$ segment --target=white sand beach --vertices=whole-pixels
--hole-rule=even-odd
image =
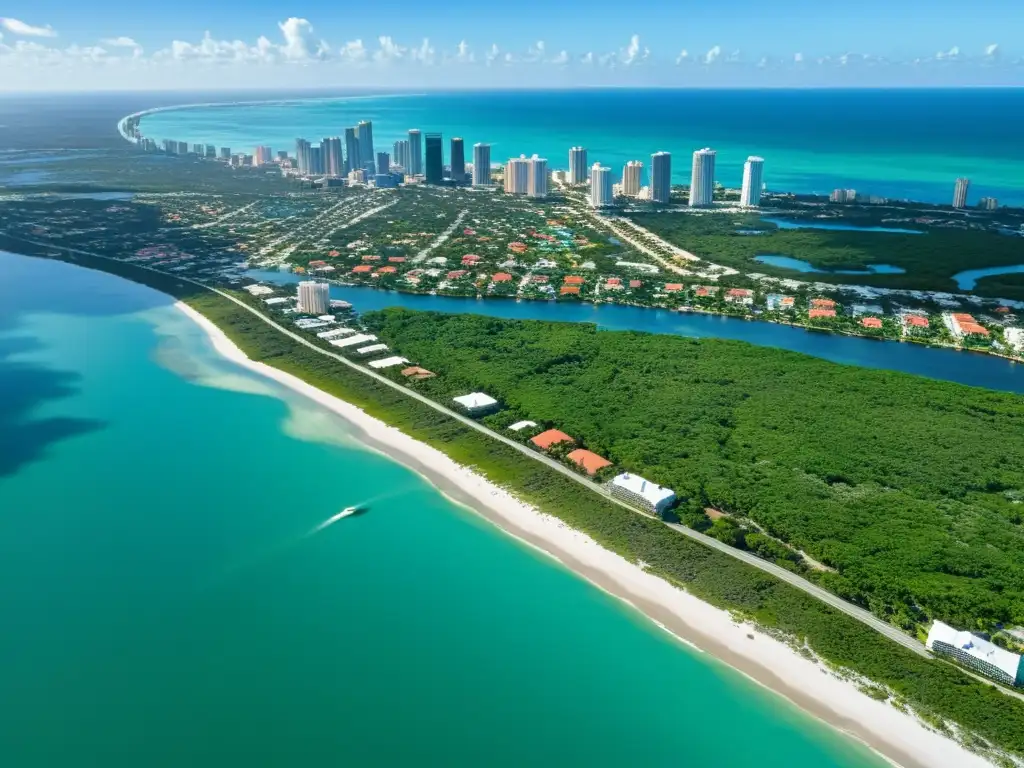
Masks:
[[[340,416],[362,433],[366,443],[425,476],[448,496],[474,510],[510,534],[546,552],[595,585],[624,600],[691,647],[698,648],[781,695],[805,711],[858,739],[903,768],[982,768],[990,763],[922,724],[916,718],[862,693],[853,682],[842,680],[782,642],[761,633],[748,624],[736,623],[728,613],[701,601],[604,548],[585,535],[519,501],[514,496],[435,449],[370,416],[357,407],[325,393],[291,375],[264,364],[251,361],[218,327],[180,301],[176,306],[205,330],[217,351],[231,361],[275,381]]]

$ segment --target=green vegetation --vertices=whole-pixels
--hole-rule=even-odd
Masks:
[[[1024,243],[1018,238],[981,230],[942,228],[899,222],[890,226],[923,230],[924,234],[798,229],[780,229],[754,215],[729,216],[657,213],[631,215],[632,220],[667,240],[709,261],[749,272],[755,272],[796,279],[808,279],[800,273],[755,262],[754,257],[760,255],[782,255],[806,261],[823,270],[864,269],[869,265],[887,264],[905,269],[905,274],[850,275],[822,273],[812,275],[815,281],[919,290],[958,291],[953,275],[966,269],[1024,264]],[[999,284],[1006,287],[997,294],[1003,298],[1024,299],[1024,288],[1002,278]],[[761,230],[762,234],[738,234],[739,230]],[[997,296],[988,285],[986,295]]]
[[[190,303],[224,330],[250,357],[302,377],[305,381],[350,402],[485,474],[491,480],[514,490],[524,500],[591,535],[604,546],[634,561],[640,558],[650,565],[650,570],[711,604],[733,610],[808,644],[821,658],[886,686],[924,717],[956,722],[982,739],[978,748],[992,746],[1024,756],[1024,703],[973,679],[946,663],[920,658],[858,622],[766,574],[680,536],[657,522],[631,513],[595,495],[582,492],[576,484],[552,470],[423,405],[289,339],[230,302],[170,276],[145,271],[135,266],[86,257],[65,257],[61,259],[112,272],[162,290]],[[21,246],[19,250],[45,255],[46,250]],[[379,319],[397,323],[401,318],[384,316]],[[583,397],[570,400],[585,408]]]
[[[757,523],[768,534],[834,569],[810,572],[824,586],[908,630],[935,617],[958,626],[989,630],[1001,622],[1024,624],[1024,513],[1017,496],[1024,488],[1024,399],[1012,394],[992,392],[890,372],[841,366],[790,352],[729,341],[598,331],[592,326],[388,310],[364,318],[378,334],[404,356],[440,374],[420,387],[438,398],[479,388],[533,420],[558,427],[618,464],[674,489],[701,510],[708,506]],[[718,538],[756,550],[768,550],[765,541],[719,520],[710,532]]]

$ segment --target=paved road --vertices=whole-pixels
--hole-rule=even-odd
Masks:
[[[599,494],[606,500],[632,512],[656,520],[660,519],[651,514],[636,508],[609,494],[604,487],[560,463],[484,426],[473,420],[334,352],[324,349],[228,293],[195,280],[141,265],[135,266],[183,281],[213,292],[229,300],[285,335],[303,345],[430,407],[548,467],[591,491]],[[850,603],[806,580],[798,575],[745,551],[734,548],[718,540],[678,524],[662,523],[669,528],[702,544],[768,573],[870,627],[895,642],[923,657],[932,658],[930,654],[921,643],[864,609]],[[53,245],[43,242],[23,240],[34,245],[116,261],[118,260],[83,250]],[[993,683],[958,666],[959,670],[1008,695],[1024,700],[1024,695]]]

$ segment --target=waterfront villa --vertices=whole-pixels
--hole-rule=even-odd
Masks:
[[[679,292],[684,289],[684,285],[680,283],[668,283],[664,285],[664,291],[667,293]]]
[[[618,475],[609,482],[609,489],[611,494],[618,497],[631,504],[658,514],[667,509],[676,499],[675,493],[670,489],[662,487],[639,476],[628,473],[623,473]]]
[[[961,664],[988,677],[1008,685],[1017,686],[1024,686],[1024,667],[1021,656],[1002,649],[990,642],[974,635],[967,631],[959,631],[939,621],[935,621],[929,631],[925,647],[934,653],[952,658]]]
[[[766,296],[766,306],[769,311],[792,310],[794,307],[795,301],[794,297],[777,294],[770,294]]]
[[[592,476],[596,474],[599,470],[612,465],[612,462],[597,454],[585,449],[577,449],[567,454],[567,458],[569,459],[585,470],[588,475]]]
[[[542,450],[547,450],[556,444],[566,442],[571,444],[575,444],[575,439],[560,430],[554,429],[550,429],[537,435],[529,441]]]
[[[352,270],[353,273],[368,273],[372,271],[372,266],[368,265],[357,265]]]
[[[727,291],[725,297],[726,302],[742,304],[743,305],[749,305],[753,304],[753,291],[749,289],[737,288],[732,288]]]
[[[835,310],[836,306],[836,302],[833,300],[825,298],[817,298],[810,301],[810,305],[811,309],[826,310]]]
[[[470,415],[481,415],[496,410],[500,407],[495,399],[481,392],[475,392],[460,396],[452,398],[454,402]]]
[[[883,326],[882,319],[875,317],[865,317],[859,322],[864,328],[873,329],[881,329]]]
[[[511,274],[503,272],[499,272],[494,274],[491,279],[493,283],[508,282],[512,280],[513,278]]]
[[[836,311],[833,309],[812,308],[807,315],[812,319],[821,318],[832,318],[836,317]]]
[[[560,290],[560,295],[579,295],[580,291],[579,286],[573,285],[563,285]]]

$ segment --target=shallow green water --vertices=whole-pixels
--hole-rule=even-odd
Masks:
[[[0,659],[0,751],[5,766],[179,766],[496,765],[877,766],[881,760],[733,672],[682,645],[618,602],[449,501],[413,472],[352,442],[344,422],[219,359],[200,332],[158,294],[112,277],[56,263],[0,255],[0,559]],[[347,504],[378,497],[370,512],[309,535],[313,528]]]

